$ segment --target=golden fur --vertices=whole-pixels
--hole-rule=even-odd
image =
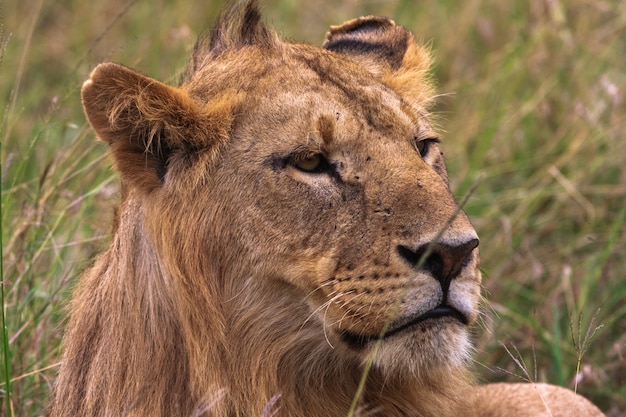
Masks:
[[[467,328],[476,320],[480,286],[476,233],[448,189],[446,169],[427,112],[434,93],[427,76],[431,58],[410,33],[387,18],[363,17],[331,29],[322,48],[283,42],[262,24],[254,0],[223,16],[209,38],[200,39],[180,87],[172,87],[113,63],[98,65],[82,88],[85,113],[99,137],[110,144],[111,155],[123,189],[111,244],[79,282],[70,308],[71,316],[64,341],[64,357],[49,410],[49,416],[262,416],[309,417],[348,416],[354,399],[358,415],[457,417],[470,411],[474,393],[467,367],[471,352]],[[364,374],[367,378],[360,396],[357,388]]]

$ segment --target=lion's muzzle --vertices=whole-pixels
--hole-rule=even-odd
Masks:
[[[472,237],[459,243],[435,242],[425,244],[414,250],[402,245],[398,245],[397,250],[400,256],[416,270],[420,270],[430,273],[441,285],[445,295],[447,293],[451,280],[458,276],[464,266],[470,263],[473,250],[478,247],[479,241],[476,237]]]

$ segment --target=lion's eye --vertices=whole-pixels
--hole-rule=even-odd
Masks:
[[[432,144],[436,144],[440,142],[440,138],[433,138],[419,139],[415,138],[415,144],[416,148],[422,157],[425,157],[429,152],[430,148]]]
[[[328,163],[324,157],[318,154],[306,156],[293,158],[290,162],[292,166],[301,171],[309,173],[320,173],[324,171],[328,168]]]

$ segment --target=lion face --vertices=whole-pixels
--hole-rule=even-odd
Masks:
[[[385,18],[360,18],[330,29],[323,49],[280,42],[262,30],[242,29],[239,47],[230,40],[212,39],[211,53],[192,61],[192,72],[180,88],[171,87],[112,63],[99,66],[82,89],[87,116],[101,138],[109,142],[123,185],[142,197],[147,237],[158,252],[160,267],[173,277],[179,292],[206,294],[205,299],[219,299],[220,308],[228,309],[239,301],[238,312],[248,308],[273,309],[264,303],[280,303],[283,312],[272,319],[295,334],[305,328],[340,353],[366,362],[376,347],[375,365],[389,373],[418,372],[425,369],[462,366],[469,354],[468,326],[476,319],[480,282],[476,233],[450,192],[437,134],[430,123],[426,109],[432,93],[426,78],[428,53],[416,45],[411,34]],[[245,328],[246,324],[230,324],[226,310],[224,327]],[[190,322],[199,323],[196,312],[189,312]]]
[[[382,368],[413,370],[445,364],[458,366],[468,355],[467,327],[475,320],[480,280],[476,234],[464,213],[458,209],[449,189],[438,138],[419,103],[410,103],[372,75],[331,52],[298,49],[288,64],[262,70],[250,95],[256,98],[242,106],[224,160],[213,175],[211,198],[229,198],[225,206],[240,207],[236,211],[226,210],[217,217],[227,217],[227,243],[242,255],[234,262],[251,262],[245,273],[279,297],[289,295],[294,305],[307,305],[307,320],[317,320],[323,327],[319,334],[331,344],[365,360],[378,340],[383,340],[375,362]],[[237,201],[250,202],[244,208]]]

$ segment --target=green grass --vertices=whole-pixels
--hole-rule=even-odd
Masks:
[[[437,61],[434,71],[443,94],[437,109],[445,135],[444,146],[453,190],[461,199],[480,177],[481,181],[466,207],[480,235],[485,299],[482,323],[476,329],[476,368],[484,381],[535,379],[567,386],[589,397],[611,417],[626,416],[626,141],[623,137],[626,127],[626,6],[623,2],[467,0],[463,2],[395,0],[355,2],[268,0],[263,3],[267,21],[288,37],[320,44],[328,25],[362,14],[387,14],[431,44]],[[106,146],[96,142],[84,119],[79,98],[80,86],[96,63],[111,60],[131,66],[164,81],[175,81],[198,34],[212,22],[223,2],[115,0],[104,2],[23,0],[0,2],[0,106],[2,234],[3,359],[0,366],[1,415],[40,416],[55,376],[68,297],[75,279],[107,241],[117,183],[106,156]]]

